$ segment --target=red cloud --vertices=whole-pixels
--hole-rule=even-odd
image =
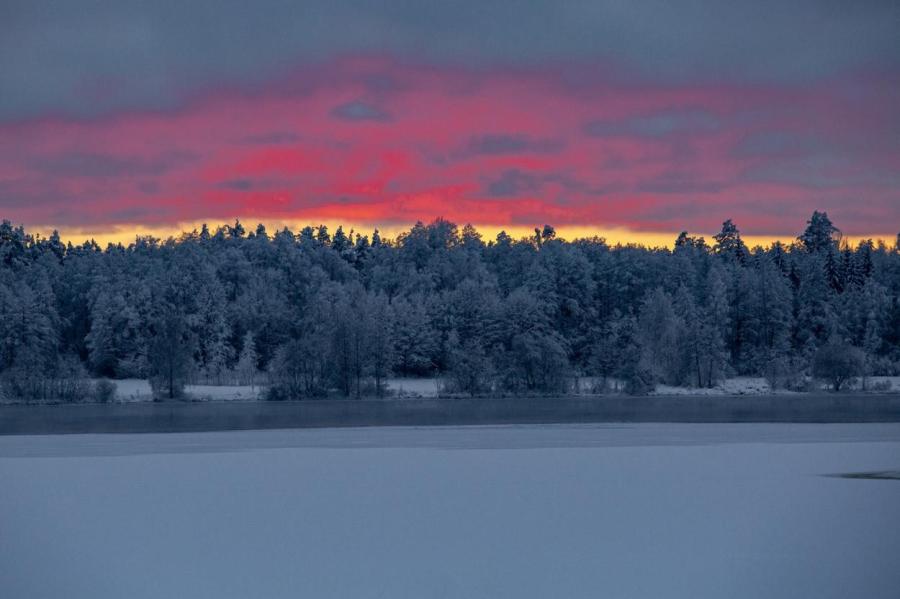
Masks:
[[[672,86],[605,80],[586,70],[477,70],[411,65],[380,58],[340,60],[299,71],[257,89],[214,89],[169,112],[131,112],[80,121],[52,118],[0,125],[0,209],[2,216],[31,225],[95,227],[251,216],[263,219],[336,220],[401,223],[442,216],[458,221],[494,225],[539,223],[658,230],[712,230],[726,218],[734,218],[745,232],[767,235],[794,234],[814,208],[825,209],[850,234],[891,233],[900,223],[900,132],[896,107],[900,94],[896,76],[858,76],[792,87]]]

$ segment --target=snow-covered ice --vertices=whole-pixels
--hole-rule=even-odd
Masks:
[[[697,425],[645,424],[247,431],[188,434],[0,436],[0,588],[4,597],[122,598],[369,597],[567,597],[855,597],[894,598],[900,585],[900,481],[838,478],[831,474],[893,470],[900,466],[900,425]]]

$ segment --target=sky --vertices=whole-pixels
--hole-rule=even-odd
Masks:
[[[0,6],[0,217],[40,230],[58,229],[71,239],[132,240],[135,234],[169,234],[207,222],[263,222],[273,226],[323,223],[392,233],[438,216],[491,231],[524,232],[548,222],[569,236],[599,234],[616,241],[670,243],[679,230],[711,236],[730,217],[749,240],[791,239],[801,231],[813,210],[825,210],[848,237],[894,238],[900,228],[900,2],[797,0],[743,2],[684,0],[456,1],[175,1],[93,0],[70,2],[5,0]]]

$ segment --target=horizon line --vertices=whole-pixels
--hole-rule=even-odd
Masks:
[[[296,234],[307,226],[317,227],[324,225],[331,234],[341,226],[348,235],[352,232],[369,237],[376,229],[383,239],[396,240],[400,234],[407,232],[419,222],[427,225],[443,217],[404,223],[387,223],[383,224],[325,219],[315,221],[294,219],[257,219],[250,216],[238,216],[233,219],[201,219],[180,221],[167,225],[150,226],[141,224],[115,225],[95,229],[87,227],[58,227],[47,225],[27,226],[18,222],[13,224],[46,239],[56,230],[61,240],[74,246],[93,241],[103,248],[109,245],[121,244],[127,247],[138,238],[153,237],[162,240],[175,239],[201,229],[204,224],[212,231],[238,220],[249,233],[262,223],[269,235],[287,228]],[[450,219],[444,219],[460,228],[470,223],[487,243],[503,232],[516,240],[533,237],[535,227],[540,228],[547,224],[554,228],[558,238],[569,241],[598,237],[603,239],[609,245],[638,245],[650,248],[673,248],[676,239],[681,232],[710,241],[718,231],[700,232],[684,228],[680,230],[643,230],[624,227],[606,227],[602,226],[543,223],[532,225],[502,225],[472,222],[458,223]],[[759,246],[766,248],[777,242],[787,246],[795,242],[805,226],[805,221],[794,235],[766,234],[740,234],[747,248]],[[889,247],[896,242],[898,233],[876,233],[864,235],[842,235],[841,242],[854,247],[864,241],[882,242]]]

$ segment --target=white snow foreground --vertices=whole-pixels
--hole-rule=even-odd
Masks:
[[[435,597],[472,599],[491,597],[592,599],[599,597],[735,598],[788,597],[895,599],[900,579],[895,557],[900,554],[900,482],[846,478],[834,475],[896,471],[900,462],[900,424],[845,425],[701,425],[645,424],[349,429],[168,434],[0,437],[0,587],[5,597],[121,598],[189,597],[199,599],[314,597],[318,599]]]

